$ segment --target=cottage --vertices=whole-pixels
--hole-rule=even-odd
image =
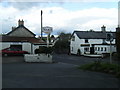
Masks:
[[[74,31],[71,37],[70,42],[70,53],[73,54],[83,55],[86,54],[97,54],[110,53],[110,42],[108,41],[106,41],[106,34],[111,33],[113,34],[112,50],[112,52],[116,52],[115,37],[115,32],[108,32],[104,29],[107,27],[104,26],[100,28],[103,30],[101,31],[92,31],[94,30],[88,31]]]
[[[46,42],[45,42],[39,38],[34,37],[37,36],[27,28],[24,26],[24,22],[23,20],[19,20],[18,23],[18,27],[12,27],[12,31],[8,32],[6,35],[1,35],[0,38],[1,38],[0,41],[0,45],[2,45],[1,49],[0,47],[1,50],[9,47],[19,48],[20,50],[29,51],[27,52],[32,53],[34,54],[36,49],[38,49],[40,45],[41,46],[46,46]]]

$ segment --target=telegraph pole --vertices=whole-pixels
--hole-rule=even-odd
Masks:
[[[112,63],[112,47],[111,44],[112,46],[112,41],[110,39],[110,63]]]
[[[112,47],[113,35],[110,30],[110,34],[109,32],[107,35],[106,41],[110,41],[110,63],[112,63]]]
[[[41,9],[41,40],[42,38],[42,31],[43,33],[42,28],[42,15],[43,13]]]

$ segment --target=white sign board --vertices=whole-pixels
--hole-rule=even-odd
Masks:
[[[53,28],[48,26],[44,27],[43,27],[42,31],[47,34],[50,34],[53,30]]]

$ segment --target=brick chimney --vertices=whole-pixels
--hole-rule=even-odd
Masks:
[[[18,24],[18,26],[24,26],[24,22],[22,18],[22,20],[19,19]]]

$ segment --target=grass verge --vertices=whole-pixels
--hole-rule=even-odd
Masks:
[[[110,74],[114,75],[118,78],[120,78],[120,65],[116,64],[112,64],[104,62],[96,61],[95,62],[83,65],[78,67],[78,69],[86,70],[90,71],[101,72]]]

